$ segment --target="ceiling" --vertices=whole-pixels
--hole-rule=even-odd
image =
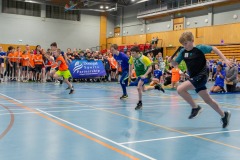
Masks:
[[[77,7],[76,5],[75,10],[87,10],[104,11],[111,11],[112,9],[116,10],[116,8],[132,5],[139,3],[142,3],[147,1],[149,0],[71,0],[75,5],[77,2]],[[27,1],[29,2],[42,3],[55,5],[62,6],[64,7],[67,3],[71,7],[70,0],[25,0],[27,3]],[[102,6],[102,8],[99,7]]]

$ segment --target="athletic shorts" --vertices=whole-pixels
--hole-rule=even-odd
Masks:
[[[198,75],[196,76],[189,79],[191,80],[189,80],[195,88],[195,90],[197,93],[202,90],[206,90],[207,88],[206,89],[206,85],[208,78],[208,76],[206,75]]]
[[[141,80],[145,83],[142,85],[149,83],[149,78],[141,79],[143,78],[139,77],[133,82],[131,82],[129,86],[138,86],[138,82]]]
[[[35,68],[29,67],[29,71],[35,72]]]
[[[27,71],[28,70],[28,66],[22,66],[22,71]]]
[[[224,89],[224,87],[217,84],[214,84],[214,86],[218,86],[222,89]]]
[[[51,69],[51,67],[46,67],[46,73],[50,71]]]
[[[66,79],[67,79],[71,77],[71,74],[69,70],[61,71],[59,70],[55,73],[59,76],[65,77],[63,78]]]
[[[35,69],[36,73],[41,73],[42,67],[42,65],[35,65]]]
[[[4,59],[2,58],[0,58],[0,64],[3,63],[4,63]]]

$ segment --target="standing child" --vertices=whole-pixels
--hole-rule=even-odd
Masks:
[[[129,75],[131,75],[133,67],[132,64],[134,64],[134,68],[137,76],[137,78],[135,82],[131,83],[132,85],[137,86],[139,100],[135,109],[136,110],[142,109],[142,92],[146,91],[146,89],[144,85],[145,84],[149,82],[149,76],[147,76],[151,73],[152,69],[152,64],[149,58],[140,53],[140,50],[138,46],[133,46],[130,51],[132,56],[130,57],[129,62],[130,66]],[[156,84],[154,87],[154,88],[159,90],[163,90],[161,86],[162,85]]]
[[[60,49],[56,49],[58,50],[54,51],[54,55],[55,55],[58,68],[58,70],[54,75],[54,79],[57,80],[61,75],[64,79],[64,82],[67,83],[68,87],[67,89],[71,89],[70,90],[69,94],[72,94],[74,91],[73,85],[68,81],[68,78],[72,77],[71,76],[71,74],[69,70],[68,71],[68,66],[65,61],[62,55],[61,56],[61,51]]]
[[[41,76],[42,69],[43,63],[43,58],[40,50],[37,50],[36,52],[36,56],[35,54],[33,58],[34,60],[36,75],[36,82],[41,82],[40,78]]]
[[[174,89],[175,87],[175,90],[178,86],[180,79],[182,73],[183,75],[183,72],[179,69],[177,64],[173,65],[173,67],[170,72],[171,74],[172,72],[171,83],[171,88]]]
[[[3,81],[4,77],[3,78],[4,70],[4,59],[6,56],[6,52],[4,52],[2,46],[0,46],[0,74],[1,78],[0,76],[0,82]]]
[[[111,44],[110,50],[112,54],[113,52],[113,55],[114,59],[118,62],[117,65],[117,71],[118,69],[117,74],[119,71],[120,66],[122,70],[121,78],[120,79],[120,83],[122,88],[123,94],[120,98],[120,99],[124,99],[128,98],[128,96],[126,88],[128,84],[129,68],[129,62],[128,64],[129,59],[125,53],[121,52],[118,51],[118,46],[117,44],[113,44],[112,46]]]
[[[23,51],[22,56],[22,62],[21,60],[22,66],[21,64],[22,68],[22,75],[23,77],[22,82],[27,82],[28,67],[29,63],[29,57],[27,51],[25,51],[27,50]]]
[[[204,55],[204,54],[209,53],[212,51],[218,55],[225,61],[228,66],[232,65],[230,61],[228,61],[221,51],[220,51],[215,47],[203,45],[199,45],[195,46],[194,43],[194,38],[192,32],[186,31],[180,36],[179,41],[183,46],[185,48],[181,49],[181,50],[179,54],[175,60],[178,64],[183,60],[186,62],[187,68],[189,73],[190,79],[182,83],[177,89],[179,95],[186,101],[190,104],[192,108],[192,112],[188,118],[192,119],[196,117],[201,113],[202,109],[199,105],[196,104],[191,96],[188,92],[188,90],[195,89],[195,90],[204,101],[209,105],[221,116],[222,126],[224,129],[228,126],[231,114],[229,111],[223,111],[216,102],[216,101],[211,98],[207,90],[206,85],[208,78],[208,76],[206,64],[206,59]],[[173,62],[171,56],[168,60]]]

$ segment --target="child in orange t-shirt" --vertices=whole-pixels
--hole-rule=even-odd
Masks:
[[[43,58],[40,50],[37,50],[37,54],[33,56],[35,57],[33,58],[35,66],[36,77],[36,81],[39,82],[40,82],[41,71],[43,66]]]
[[[28,67],[29,71],[29,81],[30,81],[34,80],[35,74],[35,69],[34,56],[35,56],[33,51],[30,51],[30,55],[27,57],[29,57],[29,61],[28,65],[29,69]]]
[[[22,72],[23,80],[21,81],[26,82],[27,82],[28,67],[29,63],[29,57],[27,51],[23,51],[21,58],[22,57],[21,63],[22,61]]]
[[[68,71],[68,66],[65,60],[61,54],[61,50],[60,49],[56,49],[58,50],[54,51],[54,54],[56,58],[57,65],[59,70],[55,73],[53,77],[54,77],[55,80],[58,80],[61,75],[64,79],[65,83],[67,83],[68,87],[67,89],[71,89],[70,90],[69,94],[72,94],[74,91],[73,85],[69,82],[68,78],[72,77],[71,76],[71,74],[69,70]]]
[[[177,64],[174,64],[172,70],[169,72],[172,73],[171,84],[171,88],[174,89],[175,88],[176,89],[179,83],[179,81],[182,73],[183,75],[183,72],[179,69]]]

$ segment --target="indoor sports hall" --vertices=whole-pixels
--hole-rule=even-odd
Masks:
[[[135,160],[239,160],[240,154],[240,99],[240,31],[240,2],[232,0],[100,0],[0,0],[0,147],[0,160]],[[193,115],[193,109],[184,97],[182,87],[187,84],[187,93],[201,109],[197,114]],[[205,80],[193,75],[192,66],[198,71],[203,66],[200,75],[207,72],[205,86],[195,82]],[[222,117],[210,107],[211,102],[205,99],[208,95],[217,103],[223,112]],[[187,32],[192,34],[194,38],[184,43],[180,42],[182,35]],[[189,64],[196,49],[205,55],[196,58],[195,64]],[[119,55],[127,56],[127,69],[122,65],[123,61]],[[172,77],[179,74],[177,83]],[[182,55],[183,62],[177,64]],[[140,95],[142,88],[147,90]],[[223,120],[228,112],[227,121]],[[161,74],[156,79],[156,73]],[[126,70],[128,76],[124,78]]]

